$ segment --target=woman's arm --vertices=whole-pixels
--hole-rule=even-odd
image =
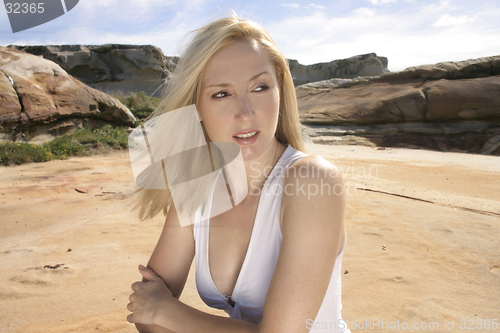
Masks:
[[[181,227],[174,205],[172,204],[168,213],[162,233],[147,266],[155,272],[164,282],[175,298],[179,298],[184,288],[195,253],[194,242],[193,229],[192,225]],[[156,325],[148,325],[136,324],[138,331],[142,333],[170,333],[171,331]]]
[[[276,267],[267,293],[262,320],[259,326],[259,332],[287,332],[291,333],[308,332],[307,323],[315,319],[326,293],[337,256],[342,250],[345,238],[344,220],[346,201],[346,192],[341,172],[333,164],[318,156],[309,156],[301,159],[289,168],[284,184],[282,243]]]
[[[307,322],[315,319],[326,292],[336,259],[342,248],[345,234],[344,219],[346,196],[342,176],[337,168],[319,156],[308,156],[298,161],[289,169],[284,183],[282,243],[277,263],[266,298],[262,321],[258,326],[240,320],[212,315],[192,308],[172,297],[160,305],[161,309],[155,317],[154,322],[173,331],[186,333],[211,332],[224,333],[253,332],[285,332],[289,333],[308,332]]]

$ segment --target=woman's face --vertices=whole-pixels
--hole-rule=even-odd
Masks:
[[[232,142],[238,144],[242,152],[243,160],[252,160],[258,157],[270,146],[278,143],[274,136],[276,131],[278,120],[280,93],[275,69],[265,52],[259,48],[257,43],[239,41],[221,49],[210,59],[203,74],[201,90],[197,107],[210,139],[215,142]]]

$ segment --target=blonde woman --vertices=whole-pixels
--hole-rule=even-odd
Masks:
[[[287,62],[267,32],[256,23],[232,15],[213,22],[198,30],[183,54],[168,85],[165,97],[156,115],[195,103],[204,131],[211,142],[234,142],[241,149],[247,177],[248,194],[242,202],[221,214],[181,228],[169,190],[141,190],[138,204],[141,218],[151,217],[162,211],[166,214],[165,226],[147,267],[139,266],[143,281],[133,283],[128,310],[132,312],[127,319],[136,325],[139,332],[232,332],[350,332],[341,316],[340,266],[345,242],[344,214],[346,198],[342,176],[336,167],[321,157],[307,155],[302,141],[294,86]],[[230,318],[204,313],[179,301],[194,257],[196,265],[196,283],[199,295],[207,305],[226,311]]]

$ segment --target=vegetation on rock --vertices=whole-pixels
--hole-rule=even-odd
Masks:
[[[153,111],[160,105],[161,99],[147,95],[144,91],[142,91],[137,93],[133,92],[127,95],[122,92],[118,92],[110,93],[111,96],[117,99],[128,108],[137,119],[135,126],[136,126],[142,122],[145,119],[150,116]]]
[[[128,132],[126,127],[114,127],[109,124],[97,129],[93,129],[86,127],[73,133],[58,137],[51,141],[40,144],[17,142],[9,142],[0,144],[0,164],[5,165],[30,163],[33,162],[44,162],[57,159],[66,159],[73,156],[83,156],[124,149],[128,147]]]

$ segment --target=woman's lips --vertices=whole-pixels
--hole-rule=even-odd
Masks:
[[[237,135],[240,135],[247,134],[255,132],[259,132],[258,130],[254,129],[245,129],[247,130],[243,130],[234,134],[233,137]]]
[[[253,143],[257,140],[258,137],[260,132],[254,130],[252,131],[247,131],[238,133],[237,135],[243,134],[247,134],[251,133],[256,132],[253,136],[245,138],[239,138],[235,136],[232,137],[241,145],[245,145]]]

